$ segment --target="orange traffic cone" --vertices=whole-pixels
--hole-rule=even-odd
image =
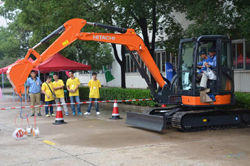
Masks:
[[[55,121],[55,123],[52,123],[55,125],[64,124],[67,122],[64,122],[63,113],[62,114],[62,109],[61,105],[59,106],[57,106],[56,116]]]
[[[112,118],[110,119],[121,119],[118,108],[118,104],[116,100],[115,101],[113,107]]]

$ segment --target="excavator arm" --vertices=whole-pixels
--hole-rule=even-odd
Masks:
[[[34,68],[44,61],[63,49],[72,43],[77,40],[94,41],[101,42],[118,44],[125,45],[129,51],[133,52],[137,52],[140,57],[154,78],[162,89],[166,83],[165,83],[159,70],[143,41],[135,32],[133,29],[127,29],[116,27],[95,23],[87,22],[86,20],[82,19],[75,18],[68,21],[54,31],[49,35],[43,39],[36,45],[33,48],[29,49],[24,59],[23,59],[16,64],[9,68],[7,72],[7,76],[17,94],[21,95],[24,91],[24,85],[29,75],[33,68]],[[86,24],[100,27],[120,32],[121,33],[101,33],[85,32],[81,32],[82,29]],[[53,37],[59,34],[61,34],[41,55],[37,52],[35,50],[38,46],[44,43]],[[32,62],[28,60],[31,55],[35,55],[36,60]]]

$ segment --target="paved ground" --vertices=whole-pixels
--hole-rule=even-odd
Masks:
[[[88,117],[72,117],[74,116],[65,117],[66,124],[57,126],[52,125],[54,118],[37,117],[37,121],[40,131],[40,138],[29,137],[25,139],[17,141],[11,137],[12,133],[16,127],[26,127],[26,121],[19,118],[19,110],[0,111],[0,166],[44,165],[68,165],[73,166],[77,165],[90,166],[153,166],[164,166],[168,165],[175,166],[242,166],[248,166],[250,161],[250,129],[233,129],[183,133],[172,129],[168,130],[163,134],[156,133],[129,127],[124,124],[124,119],[116,121],[109,119],[112,109],[111,105],[101,105],[102,115],[97,117],[94,113]],[[0,107],[12,106],[19,105],[19,102],[8,98],[0,100]],[[143,109],[140,107],[132,107],[124,106],[124,110],[133,109]],[[43,142],[45,139],[56,144],[50,145]],[[86,110],[86,106],[82,106],[82,111]],[[125,114],[120,111],[121,115],[125,118]],[[33,118],[30,118],[30,123],[33,123]],[[29,112],[29,110],[24,110],[24,112]]]

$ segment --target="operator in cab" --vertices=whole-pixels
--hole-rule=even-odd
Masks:
[[[208,61],[205,65],[206,67],[210,67],[211,69],[215,69],[216,67],[216,60],[217,62],[216,57],[216,52],[215,48],[210,48],[208,52],[209,54],[209,60],[210,58],[209,63]]]
[[[208,63],[210,59],[211,58],[208,58],[206,50],[201,50],[199,53],[201,60],[201,61],[197,63],[198,72],[197,75],[197,79],[196,77],[197,82],[200,82],[202,77],[203,72],[207,70],[206,69],[205,63]]]
[[[201,50],[199,53],[200,57],[201,57],[201,61],[197,63],[197,68],[199,69],[198,74],[202,74],[202,72],[206,70],[205,62],[206,63],[210,62],[209,61],[209,59],[205,50]]]
[[[214,48],[210,48],[208,52],[209,52],[209,57],[205,58],[207,59],[203,61],[204,68],[203,66],[201,69],[202,74],[200,84],[201,90],[203,90],[207,88],[207,83],[208,79],[212,80],[216,80],[216,76],[213,70],[216,68],[216,52]],[[203,55],[204,57],[206,56],[204,55]]]

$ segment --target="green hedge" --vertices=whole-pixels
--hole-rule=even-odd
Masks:
[[[151,92],[147,89],[132,89],[114,88],[101,88],[100,91],[101,100],[108,100],[119,99],[117,100],[126,99],[142,99],[151,98],[150,93]],[[83,100],[88,100],[89,88],[87,87],[80,87],[80,98]],[[130,102],[129,104],[133,103],[132,104],[144,106],[154,106],[158,104],[153,101],[141,101],[139,102]]]
[[[142,99],[151,98],[150,94],[150,90],[146,89],[132,89],[112,88],[101,88],[100,90],[101,100],[106,100],[119,99],[117,100],[124,99]],[[250,93],[236,92],[235,91],[236,105],[234,106],[244,108],[249,108],[250,110]],[[89,88],[87,87],[80,87],[80,96],[81,100],[88,100]],[[155,102],[153,101],[144,101],[140,102],[132,102],[128,104],[132,104],[144,106],[155,106],[159,105]]]
[[[9,82],[4,82],[4,87],[12,87],[11,83]],[[0,86],[2,89],[2,82],[0,82]]]
[[[235,92],[236,105],[237,107],[241,107],[250,109],[250,93],[239,92]]]

